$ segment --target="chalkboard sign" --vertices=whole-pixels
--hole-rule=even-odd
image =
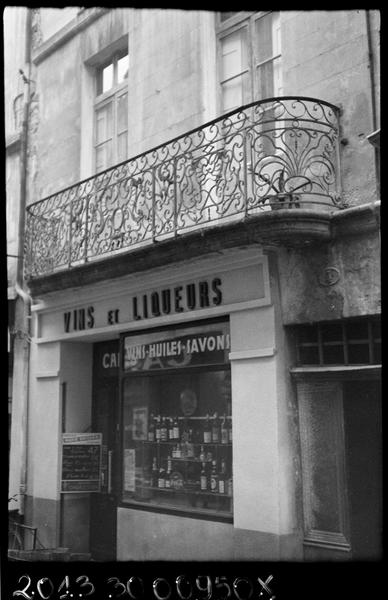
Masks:
[[[102,439],[102,433],[64,433],[62,443],[62,465],[61,492],[100,492],[101,457]]]

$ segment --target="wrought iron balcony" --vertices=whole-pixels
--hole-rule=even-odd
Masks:
[[[283,97],[252,103],[146,152],[35,203],[27,208],[26,247],[26,275],[30,279],[47,275],[120,253],[150,245],[155,242],[209,226],[217,227],[249,217],[258,218],[264,211],[307,208],[316,211],[341,208],[339,189],[338,108],[324,101],[299,97]]]

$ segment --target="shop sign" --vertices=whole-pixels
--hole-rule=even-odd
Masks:
[[[101,459],[102,433],[64,433],[62,440],[62,451],[61,492],[100,492],[100,487]]]
[[[212,331],[207,333],[200,333],[145,343],[137,344],[133,336],[126,337],[124,343],[124,371],[143,371],[204,365],[225,364],[228,360],[228,354],[230,350],[230,334],[222,331]]]

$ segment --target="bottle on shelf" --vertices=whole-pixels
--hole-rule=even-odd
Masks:
[[[232,443],[232,421],[231,417],[227,420],[229,421],[228,434],[228,439],[229,443]]]
[[[148,441],[150,442],[154,442],[155,440],[155,425],[153,413],[152,415],[151,413],[149,426],[148,433]]]
[[[213,444],[214,443],[219,443],[220,439],[220,434],[219,421],[217,413],[215,413],[213,419],[211,434]]]
[[[173,441],[174,439],[174,432],[173,423],[173,419],[170,417],[168,420],[169,424],[168,429],[168,439],[169,441]]]
[[[227,486],[227,493],[231,498],[233,494],[233,481],[232,476],[228,479]]]
[[[166,419],[164,416],[162,419],[160,430],[160,441],[168,441],[168,430],[167,426]]]
[[[225,460],[221,460],[221,470],[219,474],[218,485],[218,490],[220,494],[225,494],[227,490],[227,482],[226,465]]]
[[[155,439],[158,443],[160,441],[161,437],[161,423],[160,416],[159,414],[156,418],[155,433]]]
[[[210,443],[211,443],[211,439],[212,435],[209,418],[209,416],[207,413],[206,418],[206,419],[204,427],[203,440],[205,444]]]
[[[154,487],[158,487],[158,472],[157,461],[156,457],[154,457],[151,471],[151,486]]]
[[[175,417],[173,423],[173,439],[177,441],[179,441],[180,437],[179,423],[177,417]]]
[[[206,471],[206,465],[204,461],[202,464],[202,467],[200,475],[200,487],[201,491],[207,491],[208,489],[208,477]]]
[[[226,418],[226,416],[224,413],[223,419],[221,425],[221,443],[223,444],[227,444],[229,440],[229,435],[228,426]]]
[[[171,487],[171,483],[172,463],[171,458],[172,457],[168,456],[167,461],[167,471],[165,477],[165,487],[166,489],[170,489]]]
[[[217,471],[217,464],[215,460],[213,460],[212,463],[212,470],[210,476],[210,488],[211,492],[216,493],[218,492],[218,483],[219,477]]]
[[[202,463],[204,463],[206,459],[206,455],[205,454],[203,445],[201,445],[200,450],[199,458]]]
[[[165,488],[165,469],[161,466],[159,470],[158,481],[158,487],[161,488]]]

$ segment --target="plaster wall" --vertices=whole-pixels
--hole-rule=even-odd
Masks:
[[[15,97],[23,93],[24,85],[19,70],[24,68],[26,56],[26,29],[27,11],[26,7],[20,6],[8,6],[4,8],[3,19],[4,69],[3,73],[4,83],[4,103],[5,133],[6,137],[16,133],[13,105]],[[15,39],[19,42],[14,44]]]
[[[18,253],[18,228],[20,209],[19,199],[20,193],[20,162],[18,153],[14,153],[6,155],[6,225],[7,247],[7,253],[14,256],[7,256],[7,264],[8,286],[12,285],[16,278],[16,274],[17,262],[16,257]]]
[[[47,40],[75,18],[81,9],[78,7],[65,7],[63,8],[46,8],[40,11],[40,25],[43,41]]]
[[[372,90],[370,72],[370,63],[366,23],[366,10],[353,10],[336,11],[286,11],[282,13],[282,44],[283,90],[284,94],[310,96],[331,102],[341,108],[340,125],[340,138],[343,142],[341,149],[342,190],[343,198],[350,206],[372,201],[376,199],[376,186],[373,148],[366,138],[374,129],[372,114]],[[375,57],[378,57],[379,45],[378,35],[379,21],[376,11],[369,11],[373,13],[372,26]],[[378,71],[375,86],[378,87]]]
[[[285,324],[301,323],[377,314],[381,311],[380,291],[381,287],[380,272],[380,253],[378,236],[376,234],[345,238],[323,247],[311,247],[308,251],[284,248],[279,250],[279,267],[282,311]],[[325,284],[324,274],[327,267],[338,269],[338,281],[330,285]]]

